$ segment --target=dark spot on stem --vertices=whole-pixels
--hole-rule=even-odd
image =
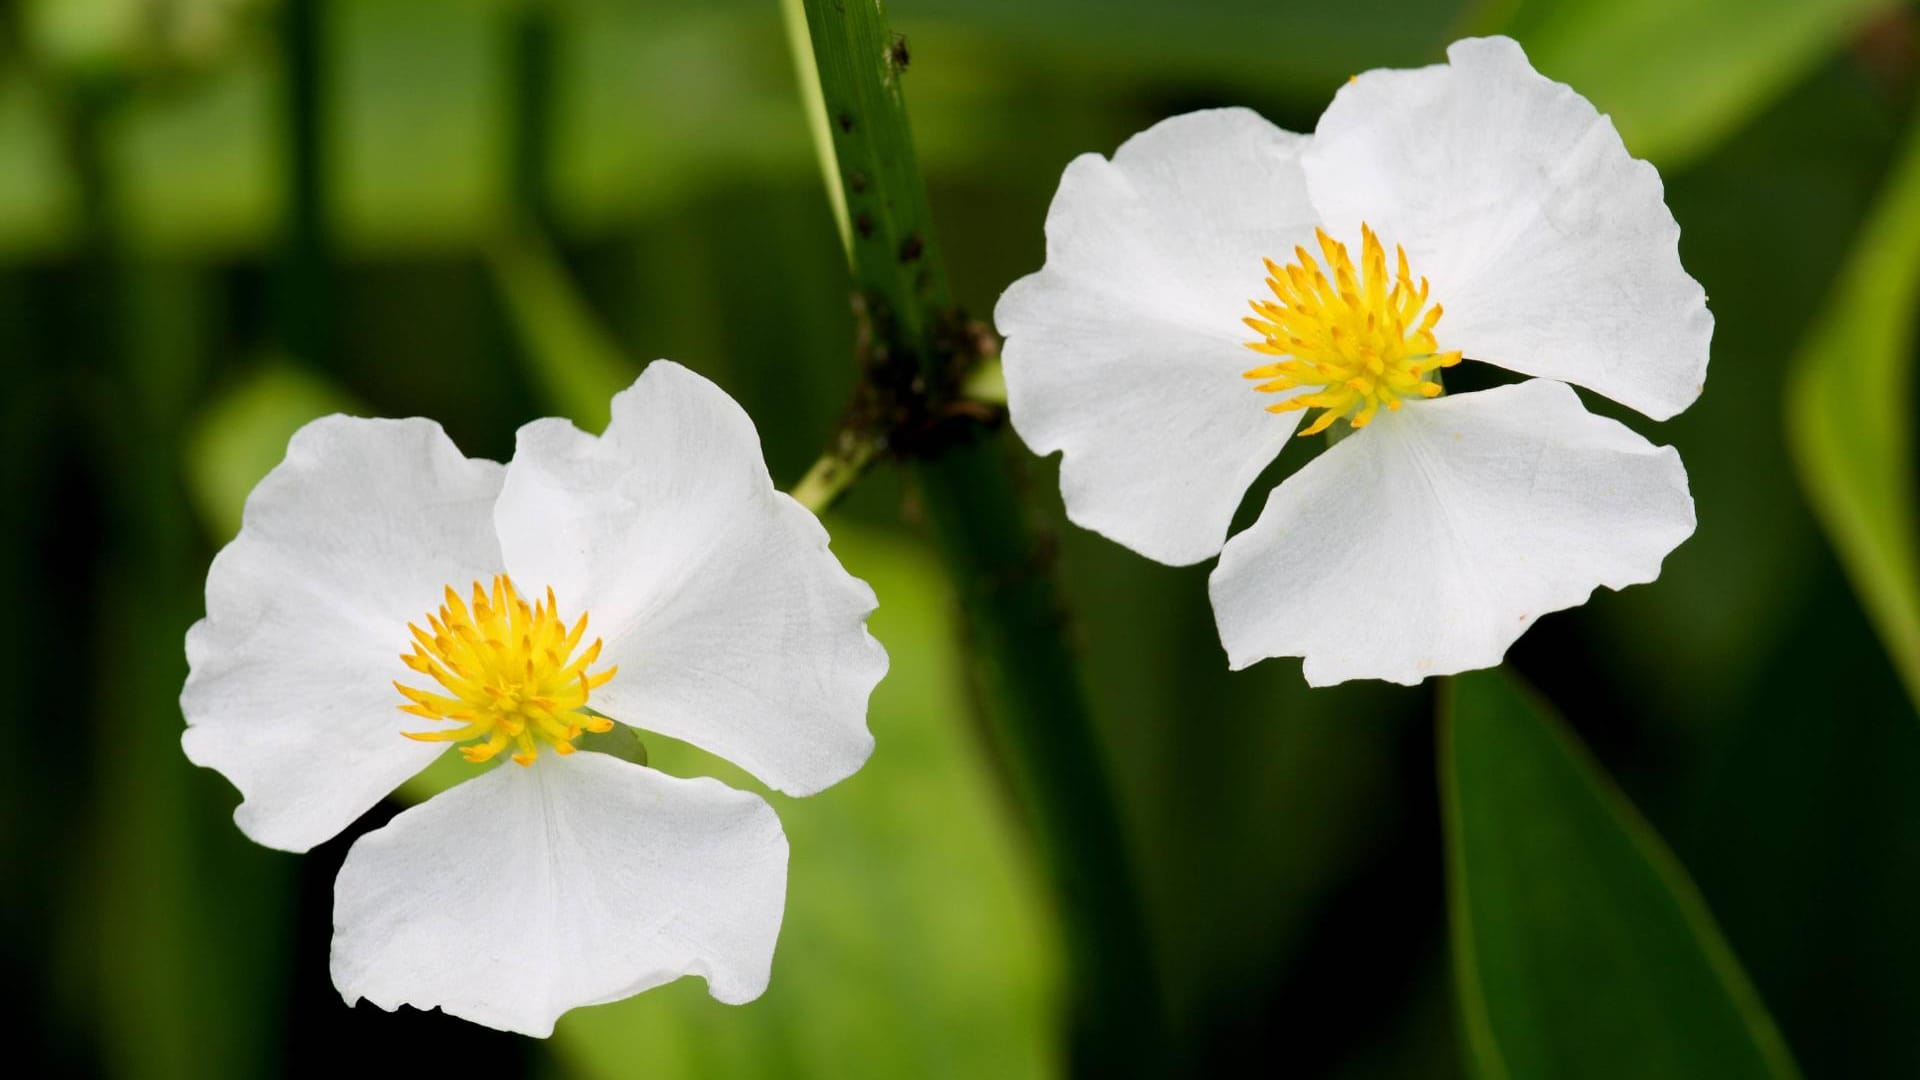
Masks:
[[[836,119],[840,129],[844,132],[852,132],[855,123],[853,115],[848,111],[842,110],[837,115]]]
[[[856,195],[864,193],[868,185],[868,181],[863,173],[857,172],[851,174],[848,180],[849,190]]]
[[[895,32],[892,36],[888,54],[889,60],[897,72],[903,72],[908,68],[910,61],[910,54],[907,37],[903,34]]]
[[[873,222],[869,214],[862,212],[855,218],[855,227],[860,236],[864,238],[871,238],[874,230]]]
[[[898,256],[900,262],[907,263],[915,261],[923,254],[924,248],[923,242],[917,233],[911,233],[901,243]]]

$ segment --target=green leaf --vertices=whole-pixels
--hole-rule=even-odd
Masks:
[[[1679,5],[1667,0],[1551,0],[1520,5],[1516,17],[1501,29],[1522,41],[1539,71],[1571,85],[1613,118],[1630,151],[1668,166],[1704,154],[1814,67],[1871,17],[1895,8],[1894,0],[1707,0]]]
[[[1478,1076],[1492,1078],[1788,1078],[1800,1075],[1782,1039],[1683,868],[1643,819],[1549,711],[1495,670],[1452,679],[1440,723],[1440,775],[1446,827],[1456,977],[1471,1059]]]
[[[1823,317],[1797,358],[1788,393],[1788,427],[1802,485],[1916,704],[1920,708],[1920,519],[1916,519],[1912,400],[1915,296],[1920,289],[1920,128],[1916,128],[1859,240]]]

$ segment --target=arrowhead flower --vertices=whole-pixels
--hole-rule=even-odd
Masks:
[[[243,794],[235,821],[257,843],[298,853],[331,838],[455,743],[475,775],[356,840],[336,881],[332,975],[345,1000],[433,1008],[498,1028],[545,1037],[560,1014],[697,973],[719,1001],[745,1003],[764,991],[784,907],[787,840],[765,801],[710,779],[681,779],[573,744],[619,720],[719,753],[787,795],[810,795],[856,772],[872,750],[865,705],[888,660],[864,626],[875,596],[836,562],[818,520],[771,484],[751,420],[720,388],[664,360],[614,399],[612,424],[597,438],[555,419],[523,427],[509,465],[466,458],[432,421],[321,418],[294,435],[285,459],[250,495],[241,532],[215,559],[207,579],[207,616],[188,633],[184,748],[191,761],[221,771]]]
[[[1012,425],[1036,453],[1063,452],[1060,483],[1071,520],[1170,566],[1220,556],[1209,585],[1221,637],[1234,670],[1273,656],[1301,656],[1311,685],[1374,677],[1403,683],[1493,665],[1538,615],[1584,603],[1595,587],[1647,583],[1695,523],[1679,455],[1583,408],[1571,383],[1661,420],[1680,412],[1702,391],[1712,327],[1703,292],[1678,261],[1678,232],[1654,168],[1629,156],[1610,122],[1575,92],[1534,72],[1517,43],[1499,37],[1456,42],[1443,66],[1363,73],[1340,90],[1311,136],[1285,132],[1244,108],[1175,116],[1132,138],[1110,160],[1088,154],[1069,164],[1048,216],[1046,266],[1010,287],[997,306]],[[1351,432],[1273,489],[1256,524],[1229,540],[1229,522],[1250,486],[1294,434],[1313,435],[1340,425]],[[1442,373],[1466,360],[1495,365],[1534,378],[1484,391],[1443,396]]]

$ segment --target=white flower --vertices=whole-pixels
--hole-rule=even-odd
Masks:
[[[1341,89],[1311,137],[1288,132],[1241,108],[1171,118],[1128,140],[1110,160],[1087,154],[1069,164],[1048,216],[1046,266],[1010,287],[997,306],[1012,424],[1035,453],[1064,452],[1060,479],[1070,519],[1158,561],[1181,566],[1221,554],[1209,585],[1222,640],[1234,670],[1272,656],[1300,656],[1312,685],[1369,677],[1404,682],[1496,664],[1534,617],[1584,602],[1595,587],[1647,583],[1695,523],[1679,456],[1583,409],[1569,382],[1663,420],[1685,408],[1702,390],[1712,326],[1702,290],[1678,262],[1678,231],[1654,168],[1629,156],[1609,121],[1575,92],[1534,72],[1517,43],[1496,37],[1456,42],[1444,66],[1363,73]],[[1309,434],[1345,419],[1357,430],[1293,473],[1269,497],[1258,523],[1227,542],[1229,522],[1247,490],[1310,411]],[[1539,378],[1491,390],[1441,397],[1436,372],[1466,357]]]
[[[658,361],[613,402],[611,426],[597,439],[558,419],[526,425],[510,465],[464,458],[435,422],[330,417],[308,424],[248,500],[242,532],[214,560],[207,582],[208,615],[187,634],[186,756],[223,773],[244,795],[235,821],[257,843],[297,853],[331,838],[457,740],[469,760],[500,762],[356,841],[336,882],[332,977],[346,1001],[433,1008],[495,1027],[544,1037],[560,1014],[697,973],[719,1001],[744,1003],[764,991],[784,907],[787,840],[764,800],[709,779],[678,779],[606,754],[574,751],[571,740],[614,719],[690,742],[734,761],[780,792],[810,795],[856,772],[872,750],[865,705],[888,660],[864,626],[875,596],[839,566],[814,515],[772,487],[750,419],[721,389],[679,365]]]

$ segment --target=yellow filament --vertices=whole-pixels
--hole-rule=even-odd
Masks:
[[[1366,427],[1381,409],[1397,412],[1406,398],[1432,398],[1443,392],[1434,374],[1461,361],[1460,351],[1440,352],[1433,331],[1444,310],[1440,304],[1427,305],[1429,286],[1424,276],[1415,285],[1404,250],[1396,245],[1397,267],[1389,274],[1384,247],[1371,227],[1362,223],[1362,259],[1357,272],[1346,246],[1315,229],[1326,270],[1303,247],[1295,246],[1296,262],[1283,266],[1265,259],[1272,299],[1249,301],[1256,315],[1242,320],[1262,338],[1245,344],[1248,349],[1284,359],[1246,371],[1243,377],[1260,381],[1254,390],[1271,394],[1311,387],[1266,408],[1275,413],[1318,408],[1325,411],[1299,434],[1316,435],[1343,418],[1355,428]]]
[[[561,755],[574,753],[573,741],[583,733],[611,730],[611,720],[583,712],[591,691],[613,679],[617,666],[589,674],[603,647],[599,638],[575,655],[588,623],[585,613],[570,628],[558,616],[553,590],[548,587],[544,600],[528,606],[505,574],[495,575],[490,592],[475,581],[469,603],[448,585],[438,614],[427,614],[428,630],[409,622],[414,649],[400,658],[411,669],[434,680],[438,692],[393,683],[408,703],[398,707],[403,713],[461,726],[428,732],[402,732],[410,739],[439,742],[473,742],[459,749],[468,762],[485,762],[512,746],[512,760],[525,767],[536,759],[542,742]]]

